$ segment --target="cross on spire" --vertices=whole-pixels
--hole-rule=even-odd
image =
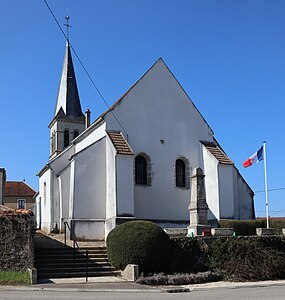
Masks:
[[[69,25],[69,22],[70,16],[67,15],[65,18],[66,20],[66,24],[64,24],[66,27],[66,34],[67,40],[69,43],[69,28],[73,27]]]

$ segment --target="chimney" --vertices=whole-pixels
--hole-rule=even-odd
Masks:
[[[6,172],[4,168],[0,168],[0,205],[4,205],[4,201],[5,187],[6,176]]]
[[[90,115],[91,113],[89,109],[87,109],[85,113],[85,129],[87,129],[90,125]]]

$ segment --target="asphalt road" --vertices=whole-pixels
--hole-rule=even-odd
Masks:
[[[265,300],[285,300],[285,286],[276,286],[264,287],[261,286],[257,287],[222,288],[196,290],[185,293],[172,293],[148,291],[142,292],[130,292],[121,291],[117,292],[83,291],[43,291],[33,291],[23,290],[19,291],[9,290],[8,291],[2,290],[0,294],[0,300],[13,299],[21,300],[24,299],[34,300],[32,299],[51,300],[55,299],[64,300],[70,300],[74,299],[87,300],[135,300],[133,299],[142,300],[166,300],[170,299],[189,300],[227,300],[231,299],[246,300],[252,299]]]

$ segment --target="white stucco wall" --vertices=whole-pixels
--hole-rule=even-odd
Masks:
[[[134,216],[134,186],[133,163],[133,156],[127,155],[116,155],[116,167],[117,173],[116,171],[117,195],[117,216],[119,217]]]
[[[189,220],[188,206],[190,197],[190,189],[175,187],[175,160],[182,156],[188,159],[191,169],[200,166],[201,156],[199,140],[205,140],[212,141],[212,132],[184,91],[160,59],[150,70],[126,95],[122,101],[114,108],[114,112],[127,132],[128,140],[135,154],[143,152],[150,157],[152,164],[152,179],[151,186],[134,186],[134,204],[135,216],[138,218],[172,220]],[[105,117],[108,130],[122,130],[110,112]]]
[[[203,171],[205,176],[204,181],[205,183],[206,199],[209,209],[208,214],[208,218],[209,220],[216,219],[220,219],[220,212],[219,189],[219,183],[218,164],[218,160],[207,150],[205,146],[202,146],[203,151],[203,155],[204,161],[203,160],[204,169]]]
[[[51,174],[52,182],[53,196],[52,194],[53,203],[52,207],[53,219],[52,217],[53,221],[52,227],[55,228],[59,229],[60,227],[60,198],[59,187],[59,183],[57,178],[54,174],[53,171]]]
[[[103,138],[86,149],[78,153],[74,157],[75,170],[74,177],[74,196],[73,200],[74,206],[74,210],[73,217],[76,219],[84,219],[88,218],[95,219],[104,219],[106,216],[106,138]]]
[[[68,221],[69,215],[69,209],[70,189],[70,163],[66,168],[62,170],[62,172],[58,175],[59,195],[59,199],[60,205],[59,209],[60,215],[60,229],[62,233],[64,227],[63,222]]]
[[[254,207],[252,191],[251,190],[242,177],[239,172],[235,168],[234,176],[236,177],[237,187],[237,191],[236,195],[238,204],[239,204],[239,219],[247,220],[251,219],[255,217]]]
[[[84,138],[79,138],[77,141],[76,139],[75,148],[75,153],[77,153],[85,149],[91,145],[95,142],[106,136],[106,125],[104,122],[102,125],[96,126],[93,127],[88,129],[88,134],[84,135]]]
[[[39,193],[38,197],[42,198],[40,203],[41,205],[40,211],[41,213],[41,230],[45,232],[49,233],[51,229],[51,202],[50,195],[51,197],[50,188],[51,171],[52,170],[48,169],[40,176],[39,181]]]
[[[116,190],[117,192],[116,183],[116,150],[111,141],[109,137],[107,135],[106,140],[106,219],[116,217],[117,211],[117,203],[116,199],[117,197]]]
[[[233,219],[234,217],[234,195],[235,197],[234,188],[234,176],[233,172],[234,170],[234,166],[232,165],[219,164],[218,166],[219,180],[219,187],[220,209],[220,218],[223,219]]]
[[[99,240],[101,241],[105,239],[105,220],[94,219],[76,219],[72,221],[72,226],[74,230],[75,239],[78,241],[82,240],[83,241],[90,241]]]

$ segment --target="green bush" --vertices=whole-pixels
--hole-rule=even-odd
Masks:
[[[236,235],[247,236],[252,235],[256,235],[256,228],[265,228],[266,226],[266,221],[264,220],[220,220],[219,223],[219,227],[224,228],[233,228]]]
[[[208,270],[208,267],[204,264],[208,257],[208,247],[203,241],[203,240],[196,237],[181,237],[177,238],[173,238],[172,240],[174,247],[173,246],[172,267],[172,273],[178,273],[203,272]]]
[[[282,229],[285,228],[285,220],[283,219],[270,219],[269,222],[269,226],[274,229],[274,233],[277,235],[283,234],[282,233]],[[264,221],[265,223],[266,225],[266,221]]]
[[[172,252],[172,244],[168,235],[158,226],[152,222],[144,221],[131,221],[118,226],[110,232],[107,238],[107,254],[110,261],[113,266],[118,269],[124,269],[129,264],[138,264],[141,272],[149,273],[160,272],[168,272],[169,268],[169,263]]]
[[[279,279],[285,279],[285,239],[281,237],[226,237],[224,238],[219,238],[213,241],[211,247],[209,263],[210,268],[217,272],[222,272],[226,278],[237,281]]]
[[[233,228],[236,234],[238,235],[247,236],[252,235],[256,235],[256,228],[266,228],[266,220],[264,219],[259,219],[255,220],[220,220],[218,223],[220,228]],[[270,228],[273,228],[276,235],[278,235],[282,234],[282,228],[285,228],[285,220],[283,219],[270,219],[269,222]]]

